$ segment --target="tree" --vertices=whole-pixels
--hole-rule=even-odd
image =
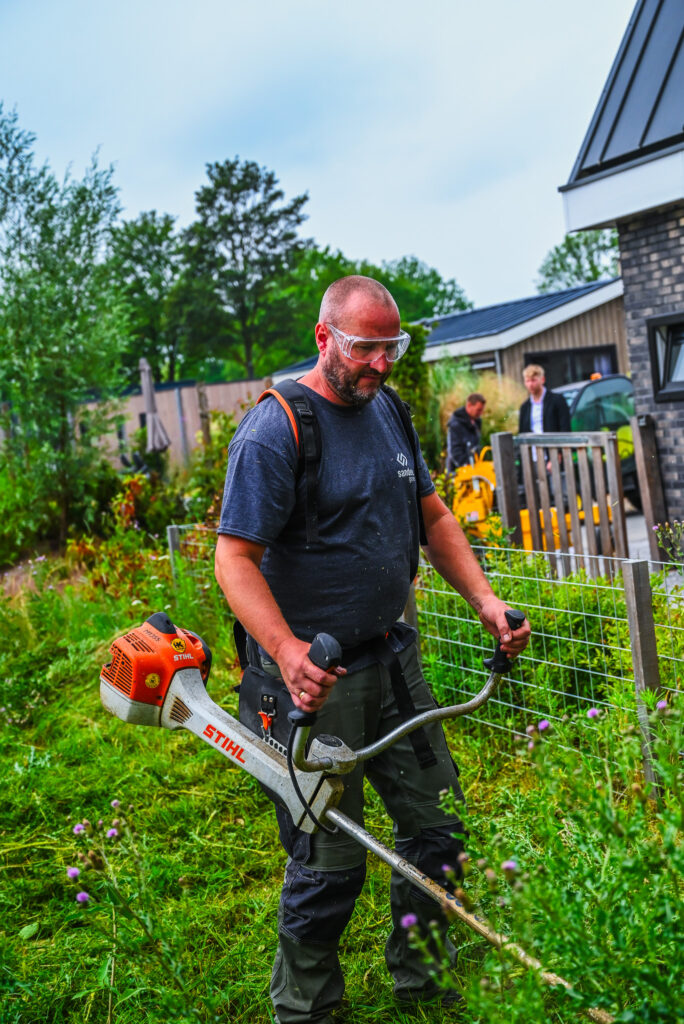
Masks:
[[[562,243],[551,249],[540,266],[537,284],[539,294],[560,290],[603,279],[611,279],[619,275],[619,252],[617,231],[611,229],[582,231],[566,235]]]
[[[307,243],[298,237],[297,230],[306,218],[302,210],[308,199],[307,193],[285,202],[274,173],[250,161],[241,162],[237,159],[207,165],[208,183],[196,192],[197,219],[186,232],[186,257],[191,281],[212,280],[211,293],[214,308],[211,315],[221,330],[216,342],[225,346],[227,355],[239,363],[247,379],[270,368],[269,352],[281,337],[283,317],[289,304],[283,293],[298,255]]]
[[[103,454],[92,441],[106,429],[107,411],[85,415],[82,404],[94,394],[113,394],[118,384],[119,353],[127,330],[126,312],[114,290],[109,267],[104,259],[109,231],[120,208],[110,169],[102,170],[94,159],[80,182],[67,176],[60,185],[46,166],[36,168],[32,151],[34,137],[18,127],[16,113],[5,114],[0,104],[0,342],[3,357],[0,361],[0,395],[4,440],[0,463],[6,486],[0,501],[14,502],[18,527],[31,516],[38,528],[56,520],[59,539],[64,542],[70,522],[89,520],[98,484],[105,476]],[[8,517],[4,509],[0,532],[8,530]]]
[[[151,366],[154,379],[174,381],[182,334],[174,313],[175,292],[179,289],[182,272],[181,242],[175,231],[174,220],[170,215],[149,211],[140,214],[138,218],[114,226],[111,233],[111,270],[129,310],[130,326],[128,345],[123,355],[123,361],[130,383],[139,381],[138,360],[144,356]]]
[[[411,322],[440,315],[445,315],[472,308],[472,303],[468,301],[463,290],[454,279],[444,280],[436,269],[429,266],[414,256],[405,256],[392,261],[383,262],[380,268],[374,267],[371,263],[362,262],[357,272],[376,278],[391,292],[398,306],[403,320]]]
[[[429,395],[429,369],[423,359],[426,342],[429,331],[424,325],[402,321],[401,328],[410,334],[411,341],[407,350],[403,357],[393,365],[390,383],[411,406],[414,423],[423,443],[427,433],[427,411]]]

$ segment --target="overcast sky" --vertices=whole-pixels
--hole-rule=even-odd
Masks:
[[[0,0],[0,100],[18,112],[21,127],[37,134],[36,152],[61,176],[69,165],[79,176],[98,146],[101,163],[113,163],[126,218],[151,209],[173,214],[183,226],[194,217],[194,192],[205,180],[205,163],[236,157],[254,160],[275,172],[288,196],[309,192],[304,234],[351,257],[382,261],[413,254],[459,282],[476,306],[533,295],[539,263],[565,231],[559,186],[567,180],[636,0],[341,0],[163,0]]]

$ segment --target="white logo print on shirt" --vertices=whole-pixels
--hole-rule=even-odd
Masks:
[[[414,471],[411,467],[408,467],[408,460],[404,453],[398,452],[396,458],[396,460],[402,468],[397,471],[397,475],[401,478],[406,477],[410,477],[412,480],[415,476]]]

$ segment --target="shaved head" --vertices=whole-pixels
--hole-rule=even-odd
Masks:
[[[399,316],[398,309],[390,292],[379,282],[369,277],[358,275],[351,275],[334,281],[324,294],[320,308],[319,321],[323,323],[331,323],[341,327],[360,303],[378,305]]]

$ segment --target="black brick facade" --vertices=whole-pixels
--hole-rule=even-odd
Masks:
[[[647,318],[674,313],[684,314],[684,203],[658,212],[646,214],[618,223],[622,279],[624,284],[624,303],[628,352],[637,414],[650,414],[655,421],[657,442],[669,519],[684,519],[684,401],[655,402],[648,337]]]

